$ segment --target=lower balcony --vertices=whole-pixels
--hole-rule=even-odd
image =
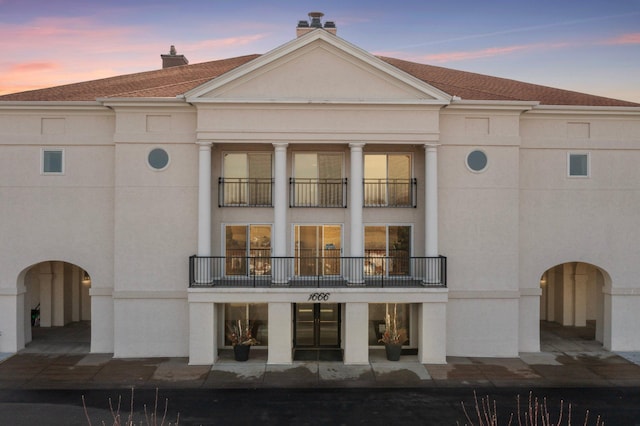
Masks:
[[[446,257],[405,257],[383,256],[350,257],[304,256],[283,257],[237,256],[198,256],[194,255],[189,258],[189,283],[190,287],[325,287],[363,287],[367,288],[402,287],[446,287]]]

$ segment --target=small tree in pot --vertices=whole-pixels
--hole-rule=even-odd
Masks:
[[[231,322],[229,326],[228,337],[232,344],[234,352],[234,357],[236,361],[247,361],[249,356],[249,350],[252,345],[256,345],[260,343],[252,336],[252,327],[249,320],[244,321],[240,320]]]
[[[399,327],[397,317],[397,305],[393,303],[393,311],[389,313],[389,304],[386,304],[385,325],[385,330],[382,336],[379,340],[379,342],[384,343],[387,357],[388,360],[393,361],[398,361],[400,357],[402,346],[408,339],[406,329]]]

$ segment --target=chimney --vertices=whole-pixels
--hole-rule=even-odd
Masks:
[[[177,55],[176,49],[174,45],[171,45],[169,55],[161,54],[162,62],[162,69],[177,66],[186,65],[189,63],[184,55]]]
[[[326,21],[323,26],[321,19],[324,15],[322,12],[310,12],[308,15],[311,21],[303,20],[299,20],[296,30],[297,37],[304,35],[319,28],[322,28],[327,31],[335,35],[336,35],[337,31],[336,26],[334,21]]]

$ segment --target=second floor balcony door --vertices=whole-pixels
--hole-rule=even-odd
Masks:
[[[299,207],[344,207],[344,201],[342,171],[342,154],[330,153],[296,153],[294,157],[294,176],[295,184],[293,205]]]
[[[341,239],[342,229],[340,225],[296,225],[294,230],[295,236],[295,275],[302,276],[340,275],[341,271]]]

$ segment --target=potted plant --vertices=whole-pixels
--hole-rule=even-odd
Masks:
[[[228,336],[232,344],[234,352],[234,359],[237,361],[247,361],[249,356],[249,352],[251,345],[259,344],[259,342],[253,337],[251,324],[249,320],[244,321],[240,320],[231,322],[229,327]]]
[[[379,340],[379,342],[384,343],[387,359],[391,361],[398,361],[400,357],[403,344],[408,340],[406,330],[398,327],[397,314],[397,307],[395,303],[393,306],[393,312],[389,314],[389,304],[386,304],[385,325],[385,330],[382,336]]]

